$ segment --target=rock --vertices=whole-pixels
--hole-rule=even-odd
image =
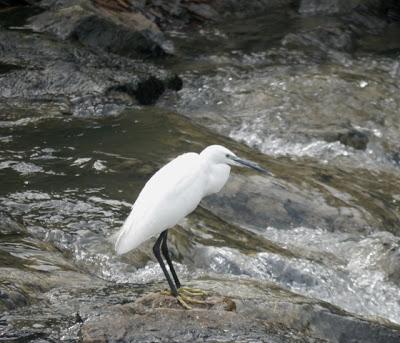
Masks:
[[[173,53],[173,47],[171,42],[167,41],[163,34],[155,23],[145,17],[142,13],[133,11],[129,7],[121,9],[107,6],[106,8],[101,1],[97,1],[95,6],[90,1],[80,0],[75,1],[67,1],[64,6],[52,8],[45,12],[30,18],[29,23],[27,27],[37,32],[49,32],[63,39],[69,39],[78,41],[84,45],[97,49],[101,49],[110,52],[129,57],[146,56],[157,56]]]
[[[340,14],[347,13],[350,11],[360,3],[360,0],[301,0],[300,2],[298,11],[303,15],[321,15]]]
[[[8,7],[9,6],[15,6],[16,4],[19,5],[26,5],[25,1],[13,0],[0,0],[0,6]]]
[[[344,133],[340,133],[338,136],[338,140],[343,144],[355,148],[353,149],[361,150],[365,150],[369,141],[368,135],[367,134],[357,130],[353,129],[348,132]]]
[[[348,25],[351,30],[360,36],[366,33],[377,35],[382,34],[384,30],[387,26],[387,20],[376,9],[372,9],[365,4],[361,4],[363,5],[358,6],[355,10],[348,14],[343,17],[345,21]]]
[[[368,0],[364,1],[356,0],[301,0],[298,11],[303,15],[342,15],[342,17],[352,31],[360,35],[364,33],[381,34],[389,22],[398,21],[400,17],[400,6],[398,2],[394,0],[387,1],[381,0]]]
[[[151,105],[155,104],[158,99],[164,92],[166,88],[173,89],[172,87],[177,87],[180,85],[174,84],[179,81],[173,81],[173,79],[167,79],[165,82],[153,76],[146,79],[141,81],[135,85],[131,83],[116,85],[118,86],[113,86],[107,89],[107,94],[110,94],[114,92],[126,94],[136,98],[139,104],[144,105]]]
[[[146,80],[139,82],[135,91],[135,96],[139,103],[143,105],[150,105],[154,104],[163,93],[165,91],[165,87],[163,82],[155,77],[151,77]]]
[[[39,271],[31,270],[25,267],[19,269],[11,267],[7,267],[2,263],[0,270],[0,275],[2,282],[0,286],[0,309],[13,309],[34,303],[43,298],[43,293],[56,289],[62,289],[65,287],[71,290],[80,288],[84,285],[90,283],[94,286],[101,287],[104,283],[81,272],[69,270],[52,270],[51,273],[44,273]],[[56,259],[60,259],[57,255]]]
[[[176,305],[175,299],[157,294],[144,295],[133,303],[102,308],[97,315],[89,317],[81,326],[81,337],[83,342],[161,342],[165,341],[182,342],[217,342],[221,341],[262,342],[329,342],[336,343],[343,342],[388,343],[397,342],[400,338],[400,327],[393,324],[385,324],[378,322],[372,322],[345,312],[333,306],[294,294],[270,284],[236,280],[234,290],[226,280],[218,280],[212,290],[214,301],[223,302],[224,296],[219,292],[224,290],[230,300],[236,304],[236,311],[227,311],[223,308],[212,306],[208,308],[194,306],[192,310],[186,310]]]
[[[118,114],[126,107],[136,103],[135,98],[141,103],[146,104],[155,103],[169,84],[179,89],[179,79],[169,77],[167,73],[151,65],[118,57],[104,53],[98,55],[82,46],[78,46],[68,41],[57,41],[41,36],[12,31],[0,30],[0,48],[3,52],[0,58],[0,63],[8,66],[0,76],[0,104],[3,97],[9,105],[11,100],[19,98],[17,108],[24,104],[30,107],[29,101],[59,103],[59,114],[96,115]]]
[[[398,21],[400,18],[400,6],[398,1],[394,0],[368,0],[366,1],[360,1],[358,5],[349,13],[343,16],[343,18],[354,32],[360,35],[367,33],[377,35],[382,34],[389,23]]]
[[[274,8],[281,8],[292,5],[294,1],[288,0],[251,0],[244,2],[240,0],[221,0],[219,1],[210,1],[210,4],[213,8],[219,15],[221,19],[222,18],[231,16],[243,18],[248,16],[255,15],[266,12]]]
[[[295,33],[288,33],[282,40],[282,45],[292,49],[297,49],[306,52],[315,58],[322,59],[329,57],[335,60],[347,60],[346,56],[341,56],[345,53],[350,53],[354,51],[355,45],[354,36],[352,32],[343,25],[338,24],[336,25],[330,25],[318,26],[310,30],[306,30]]]
[[[109,311],[101,313],[94,321],[90,318],[82,325],[81,334],[82,342],[114,342],[120,340],[127,342],[161,342],[165,341],[184,342],[213,342],[222,340],[247,342],[254,341],[266,342],[272,339],[276,342],[306,342],[289,329],[270,329],[265,333],[267,326],[263,323],[231,311],[227,311],[215,305],[206,309],[197,306],[192,310],[183,310],[177,303],[176,299],[155,294],[150,294],[144,296],[133,304],[119,305],[109,308]],[[219,299],[223,302],[223,297],[214,297]],[[291,335],[293,340],[288,341]]]
[[[391,234],[387,232],[383,232],[376,235],[377,237],[381,238],[381,243],[380,250],[378,254],[376,254],[377,258],[377,262],[375,263],[385,274],[387,278],[396,284],[400,285],[400,241],[398,237]]]
[[[330,231],[341,230],[347,231],[350,227],[355,230],[362,230],[366,224],[363,214],[353,207],[339,208],[331,207],[323,195],[317,191],[306,194],[294,186],[258,176],[240,175],[234,174],[222,190],[216,195],[212,195],[204,199],[202,203],[208,209],[226,221],[263,230],[266,226],[272,226],[278,228],[283,228],[300,226],[313,227],[322,227]]]
[[[219,15],[209,4],[199,3],[190,3],[185,6],[187,10],[193,14],[195,16],[199,17],[200,19],[207,20],[216,20],[220,16]]]
[[[22,235],[26,232],[26,228],[16,221],[7,213],[0,211],[0,238],[2,234],[3,235],[12,234],[17,234]]]
[[[168,79],[167,80],[166,82],[167,88],[173,90],[178,91],[182,89],[183,87],[183,82],[182,78],[177,75],[174,75],[174,76]]]

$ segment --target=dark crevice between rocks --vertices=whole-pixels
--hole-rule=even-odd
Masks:
[[[140,105],[150,105],[155,104],[159,97],[163,94],[165,90],[165,86],[163,82],[157,78],[152,76],[146,80],[142,81],[138,83],[137,88],[135,92],[135,96],[138,101]]]
[[[361,150],[365,150],[369,141],[368,135],[367,134],[357,130],[351,130],[351,131],[344,133],[340,133],[338,136],[338,140],[343,144],[347,146],[353,147],[354,149]]]
[[[0,0],[0,9],[2,8],[11,7],[26,6],[30,5],[30,3],[26,1],[22,0]]]
[[[0,74],[8,73],[9,72],[14,70],[18,70],[25,69],[20,66],[12,64],[4,63],[0,63]]]
[[[178,75],[174,75],[164,81],[154,76],[150,76],[150,77],[146,79],[141,81],[136,85],[130,83],[126,83],[117,85],[110,87],[106,90],[106,94],[115,93],[113,92],[126,94],[136,99],[140,105],[154,105],[167,88],[168,89],[175,91],[181,90],[183,86],[183,81]]]
[[[342,132],[333,132],[324,136],[323,139],[327,142],[339,142],[344,145],[351,147],[357,150],[366,150],[367,146],[369,142],[369,137],[367,133],[362,131],[351,128],[351,129],[340,131]]]
[[[16,28],[16,27],[20,28],[25,25],[29,17],[36,15],[44,11],[44,9],[34,5],[32,5],[25,1],[4,1],[6,2],[0,0],[0,27],[4,27],[9,29]]]

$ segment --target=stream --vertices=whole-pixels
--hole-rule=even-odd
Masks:
[[[387,41],[375,41],[372,36],[362,36],[355,52],[331,49],[318,43],[310,48],[302,47],[299,32],[316,30],[326,18],[304,18],[287,11],[273,11],[246,20],[238,19],[191,29],[185,32],[171,30],[166,33],[178,48],[176,55],[154,63],[181,76],[185,85],[180,92],[165,94],[155,106],[130,106],[117,115],[101,116],[69,116],[46,111],[33,113],[23,108],[13,111],[2,110],[0,117],[0,336],[17,342],[77,341],[82,321],[109,305],[131,302],[148,291],[166,287],[162,272],[152,255],[153,240],[144,243],[136,250],[120,257],[113,252],[113,240],[143,185],[156,170],[179,154],[189,151],[199,152],[207,145],[220,144],[270,169],[273,176],[261,176],[251,171],[233,168],[231,179],[221,192],[204,200],[198,209],[170,232],[170,249],[183,282],[208,288],[225,281],[233,290],[238,279],[252,283],[269,282],[297,294],[328,303],[355,315],[400,325],[400,156],[400,91],[399,27],[392,25],[386,35]],[[331,18],[327,25],[338,26],[337,18]]]

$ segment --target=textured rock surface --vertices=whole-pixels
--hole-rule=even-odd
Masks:
[[[104,53],[100,55],[96,54],[91,51],[69,41],[58,41],[35,34],[30,34],[0,29],[0,48],[3,52],[0,61],[16,68],[8,68],[8,72],[0,74],[0,99],[21,99],[19,103],[25,103],[27,99],[44,102],[57,99],[60,104],[58,113],[68,113],[80,115],[96,115],[120,113],[127,105],[135,104],[136,90],[139,89],[139,100],[146,98],[145,104],[153,103],[159,98],[166,88],[163,84],[169,82],[168,76],[166,72],[149,64],[122,58],[116,58],[111,54]],[[138,86],[146,80],[158,80],[150,83],[146,88]],[[114,88],[114,92],[108,91]]]
[[[101,6],[94,6],[91,1],[80,0],[82,1],[68,1],[61,7],[56,7],[36,16],[30,18],[28,27],[38,32],[49,32],[63,39],[68,39],[75,40],[89,47],[119,54],[125,56],[133,57],[138,56],[156,56],[167,53],[173,53],[172,43],[168,42],[160,30],[155,23],[145,17],[142,13],[128,10],[129,9],[108,8]]]
[[[267,284],[256,285],[243,281],[236,287],[236,294],[230,294],[227,299],[215,293],[211,300],[217,304],[206,309],[201,304],[191,310],[185,310],[179,307],[173,298],[157,294],[147,294],[133,303],[108,307],[95,316],[89,318],[82,324],[81,335],[83,342],[115,342],[119,341],[132,342],[162,342],[166,341],[181,342],[282,342],[335,342],[396,343],[400,338],[400,328],[383,324],[372,323],[367,320],[356,317],[323,303],[319,303],[290,293]],[[230,311],[217,305],[228,301],[236,303],[236,310]],[[237,296],[241,291],[246,297]]]
[[[360,3],[360,0],[305,0],[301,0],[299,7],[299,12],[304,15],[313,15],[346,13],[350,11]]]
[[[268,226],[279,227],[313,226],[318,225],[330,230],[362,230],[367,226],[363,213],[358,211],[354,208],[344,208],[340,209],[330,206],[328,201],[323,198],[323,194],[317,191],[314,193],[310,192],[307,197],[301,190],[283,183],[279,184],[272,180],[264,179],[257,176],[248,176],[234,175],[231,180],[217,196],[211,196],[203,200],[205,206],[226,220],[254,227],[261,228]]]

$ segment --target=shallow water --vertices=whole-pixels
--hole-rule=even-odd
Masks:
[[[364,52],[322,63],[307,60],[299,53],[280,48],[280,38],[301,24],[297,19],[283,30],[282,24],[289,14],[282,13],[266,24],[266,17],[258,17],[255,32],[268,31],[267,38],[234,23],[200,31],[197,36],[172,33],[184,58],[179,62],[168,60],[166,65],[182,74],[186,87],[176,95],[165,96],[157,107],[133,108],[116,117],[85,119],[48,113],[33,115],[22,110],[19,116],[2,113],[0,124],[0,213],[3,219],[0,229],[1,293],[9,296],[1,308],[0,326],[7,336],[29,340],[47,337],[69,341],[77,337],[81,321],[108,304],[130,302],[145,291],[166,286],[162,274],[151,253],[151,240],[135,251],[119,258],[113,253],[112,238],[129,212],[131,204],[146,181],[157,169],[178,154],[187,151],[199,151],[209,143],[223,144],[247,158],[254,159],[272,170],[273,178],[235,169],[229,183],[222,193],[208,200],[169,235],[171,250],[181,278],[210,284],[217,278],[267,280],[300,294],[323,300],[359,315],[378,317],[400,324],[400,268],[399,214],[400,180],[396,152],[400,144],[398,112],[400,100],[395,67],[399,58]],[[367,132],[369,140],[366,150],[358,150],[331,139],[332,133],[351,127]],[[196,54],[186,52],[194,40],[202,41]]]

